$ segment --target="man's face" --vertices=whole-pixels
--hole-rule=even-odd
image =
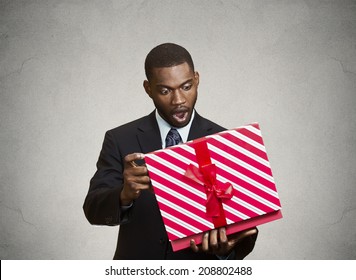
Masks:
[[[153,101],[161,117],[174,127],[183,127],[189,123],[197,98],[197,90],[199,82],[199,76],[198,71],[194,73],[187,63],[185,63],[172,67],[154,68],[152,72],[152,78],[148,81],[144,81],[144,89]]]

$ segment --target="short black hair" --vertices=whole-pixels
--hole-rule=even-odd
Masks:
[[[194,64],[190,54],[185,48],[179,45],[172,43],[165,43],[160,45],[159,45],[152,49],[148,54],[145,61],[145,73],[148,80],[152,77],[152,69],[154,68],[171,67],[182,64],[186,62],[194,73]]]

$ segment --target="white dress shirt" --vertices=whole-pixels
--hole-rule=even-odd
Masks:
[[[162,148],[165,148],[165,143],[167,135],[170,130],[172,126],[165,121],[159,114],[157,110],[156,110],[155,114],[158,125],[160,131]],[[191,118],[188,124],[184,127],[180,128],[173,127],[174,128],[176,128],[180,135],[183,143],[187,142],[188,137],[192,122],[194,118],[195,114],[195,110],[193,110]]]

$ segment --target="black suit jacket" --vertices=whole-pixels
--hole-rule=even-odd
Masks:
[[[123,160],[126,155],[135,152],[148,153],[162,148],[160,133],[154,111],[149,115],[106,132],[101,152],[97,164],[97,170],[90,182],[90,187],[83,206],[86,217],[91,224],[102,225],[120,225],[118,240],[114,259],[216,259],[216,256],[203,253],[195,253],[189,248],[174,253],[169,242],[154,194],[149,191],[143,191],[140,196],[126,213],[122,212],[119,198],[123,183]],[[202,117],[196,113],[187,140],[191,140],[222,131],[224,128]],[[242,241],[236,249],[236,258],[241,259],[251,252],[254,246],[257,235]]]

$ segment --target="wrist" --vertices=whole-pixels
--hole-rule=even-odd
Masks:
[[[120,201],[122,206],[128,206],[132,204],[133,200],[126,196],[125,192],[124,191],[123,189],[120,193]]]

